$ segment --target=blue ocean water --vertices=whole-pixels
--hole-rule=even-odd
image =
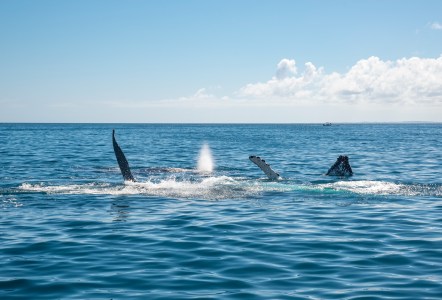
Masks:
[[[265,125],[46,124],[0,124],[0,299],[442,299],[442,124],[336,124],[326,127],[319,124]],[[112,148],[112,128],[132,168],[137,183],[123,182]],[[350,179],[323,176],[340,154],[348,155],[354,172]],[[205,142],[210,146],[215,167],[213,173],[200,173],[195,170],[200,149]],[[283,178],[278,181],[269,181],[261,171],[247,159],[249,155],[261,155]]]

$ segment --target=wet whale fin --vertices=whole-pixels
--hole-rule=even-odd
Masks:
[[[249,156],[250,161],[251,161],[259,167],[267,176],[270,180],[275,180],[281,177],[280,176],[280,175],[273,170],[272,169],[269,164],[266,163],[265,160],[257,156],[251,155],[253,156]]]
[[[122,150],[118,144],[115,138],[115,130],[113,130],[112,133],[113,149],[120,169],[123,177],[125,181],[131,181],[135,182],[135,180],[130,170],[130,168],[127,160]]]
[[[326,175],[331,176],[352,176],[353,172],[351,166],[350,167],[348,156],[346,156],[340,155],[337,159],[335,163],[331,166]]]

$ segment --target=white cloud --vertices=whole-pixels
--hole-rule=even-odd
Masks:
[[[108,108],[109,114],[114,113],[120,118],[127,116],[131,122],[205,122],[288,122],[366,122],[435,121],[440,123],[442,114],[442,55],[438,58],[404,58],[393,61],[385,60],[373,56],[358,61],[345,72],[328,72],[310,62],[298,67],[293,59],[283,59],[277,66],[275,76],[269,75],[270,79],[265,82],[247,84],[235,93],[222,96],[222,87],[215,86],[199,89],[185,97],[153,100],[141,100],[135,101],[123,100],[100,105]],[[135,111],[137,115],[135,119],[132,115]]]
[[[442,30],[442,24],[441,24],[438,22],[433,22],[432,24],[431,22],[430,28],[436,30]]]
[[[384,61],[374,56],[359,61],[344,73],[325,73],[323,68],[317,68],[312,62],[306,62],[302,75],[296,76],[295,60],[284,59],[277,65],[277,75],[266,82],[248,84],[240,89],[237,94],[239,97],[250,98],[262,98],[274,100],[281,100],[306,103],[311,102],[325,102],[356,103],[360,102],[381,103],[387,102],[392,103],[429,103],[442,104],[442,56],[434,59],[413,57],[400,59],[395,61]]]
[[[278,63],[276,73],[276,79],[280,80],[291,76],[296,75],[297,69],[296,71],[295,60],[283,59]]]
[[[196,93],[190,98],[199,99],[204,99],[211,98],[215,97],[213,95],[208,93],[206,88],[202,88],[196,91]]]
[[[222,89],[221,86],[212,86],[208,88],[201,88],[197,90],[194,94],[188,96],[180,97],[179,100],[185,101],[189,101],[210,100],[216,100],[220,98],[214,94],[218,91]],[[221,97],[221,99],[226,99],[226,97]]]

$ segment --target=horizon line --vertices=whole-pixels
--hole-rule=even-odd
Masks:
[[[442,124],[442,121],[372,121],[350,122],[345,121],[331,122],[328,121],[324,122],[242,122],[176,122],[27,122],[29,121],[21,122],[22,121],[4,122],[0,121],[0,124],[61,124],[86,124],[107,125],[116,124],[139,125],[205,125],[290,125],[303,124],[322,125],[326,123],[337,124]]]

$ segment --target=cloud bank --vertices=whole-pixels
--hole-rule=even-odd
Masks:
[[[284,102],[303,103],[313,102],[332,103],[412,103],[442,104],[442,55],[438,58],[404,58],[394,61],[384,61],[375,56],[360,60],[346,72],[342,73],[335,72],[326,73],[323,68],[319,68],[310,62],[305,63],[303,71],[299,76],[295,60],[283,58],[278,64],[275,75],[269,81],[247,84],[236,93],[237,97],[253,99],[266,99],[270,101],[284,100]]]
[[[442,55],[438,58],[404,58],[393,61],[383,60],[374,56],[358,61],[344,72],[326,72],[323,67],[318,67],[310,62],[298,66],[295,60],[284,58],[277,64],[274,76],[265,82],[249,83],[237,90],[226,94],[221,86],[199,88],[189,95],[177,98],[150,100],[126,100],[102,103],[99,110],[105,107],[109,110],[105,115],[116,114],[121,121],[140,122],[155,122],[190,123],[194,122],[209,123],[271,123],[322,122],[326,121],[337,122],[387,122],[420,121],[442,122]]]

